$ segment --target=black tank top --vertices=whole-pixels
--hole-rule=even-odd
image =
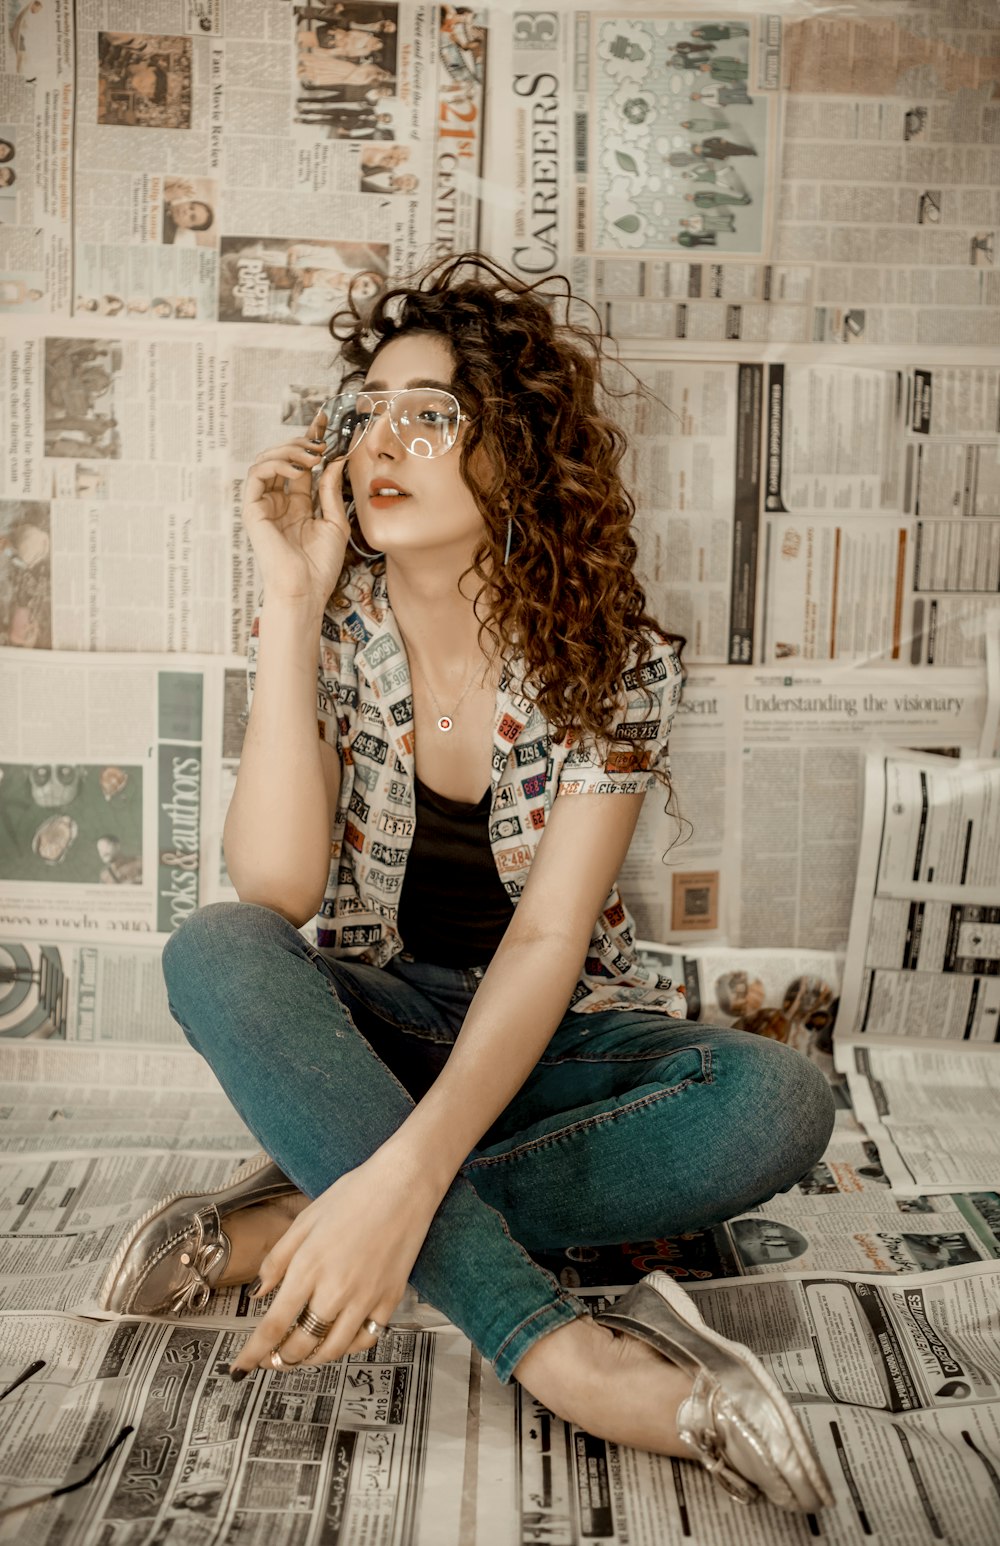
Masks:
[[[398,913],[398,926],[405,950],[419,960],[434,964],[462,967],[487,964],[498,947],[514,910],[497,872],[488,834],[491,789],[475,804],[453,800],[434,791],[416,778],[416,829],[407,862]]]

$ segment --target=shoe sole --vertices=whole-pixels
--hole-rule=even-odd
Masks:
[[[134,1222],[120,1244],[104,1278],[98,1299],[102,1309],[112,1311],[108,1301],[114,1292],[120,1272],[135,1241],[144,1228],[177,1202],[185,1200],[200,1201],[211,1201],[217,1206],[235,1186],[240,1186],[272,1162],[269,1156],[262,1153],[256,1162],[252,1159],[240,1166],[226,1185],[211,1192],[200,1193],[174,1192],[162,1198]],[[114,1313],[129,1314],[127,1310]]]
[[[811,1485],[826,1507],[833,1507],[835,1501],[828,1481],[788,1400],[761,1362],[750,1350],[714,1331],[704,1320],[690,1296],[669,1275],[655,1270],[643,1280],[660,1295],[670,1307],[689,1327],[721,1350],[738,1359],[762,1386],[778,1411],[794,1451]],[[783,1477],[791,1491],[796,1491],[788,1478]]]

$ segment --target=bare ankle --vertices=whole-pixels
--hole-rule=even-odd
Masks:
[[[261,1261],[288,1229],[295,1218],[310,1201],[303,1194],[296,1191],[232,1213],[223,1221],[223,1228],[230,1242],[230,1258],[218,1281],[218,1287],[236,1286],[250,1281],[257,1275]]]
[[[618,1335],[585,1316],[540,1338],[516,1365],[515,1377],[529,1393],[560,1418],[573,1423],[596,1436],[661,1454],[690,1457],[689,1448],[679,1439],[676,1424],[677,1407],[691,1391],[691,1377],[643,1341],[629,1335]]]

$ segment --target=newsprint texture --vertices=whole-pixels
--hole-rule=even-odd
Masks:
[[[0,80],[0,1540],[43,1546],[272,1546],[716,1546],[813,1540],[994,1546],[1000,1534],[1000,17],[992,0],[795,0],[478,7],[399,0],[4,0]],[[743,1216],[681,1238],[579,1246],[540,1256],[565,1285],[601,1304],[654,1268],[689,1287],[708,1322],[754,1348],[801,1415],[833,1482],[837,1506],[815,1521],[736,1505],[693,1465],[652,1458],[573,1430],[496,1377],[462,1335],[411,1293],[375,1349],[334,1366],[228,1381],[225,1371],[260,1309],[234,1288],[183,1319],[119,1320],[99,1311],[97,1289],[125,1228],[167,1192],[218,1186],[255,1143],[168,1013],[159,962],[162,944],[198,906],[233,897],[220,838],[245,732],[245,651],[259,587],[239,516],[247,465],[262,448],[301,433],[341,378],[327,323],[335,310],[423,261],[478,247],[528,283],[571,280],[574,316],[605,329],[610,412],[621,422],[649,609],[686,638],[687,680],[671,743],[673,795],[648,799],[621,881],[643,948],[685,986],[691,1017],[782,1040],[821,1066],[840,1105],[828,1152],[794,1187]]]

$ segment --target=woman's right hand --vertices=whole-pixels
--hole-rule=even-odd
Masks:
[[[350,530],[342,493],[342,475],[345,458],[334,459],[325,467],[316,484],[320,514],[314,514],[313,471],[321,462],[324,449],[321,439],[301,437],[260,453],[249,469],[244,494],[243,517],[267,600],[308,602],[323,609],[342,570]],[[321,414],[311,427],[314,435],[321,433],[325,420]]]

